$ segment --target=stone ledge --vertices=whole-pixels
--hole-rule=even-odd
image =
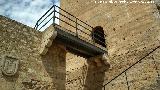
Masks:
[[[40,55],[44,55],[48,52],[48,48],[52,45],[53,40],[55,39],[57,35],[57,30],[56,32],[53,26],[51,26],[47,28],[43,33],[41,41],[41,44],[39,48],[40,48],[39,51]]]
[[[105,71],[109,69],[111,67],[108,55],[107,54],[103,54],[101,55],[97,55],[99,56],[92,57],[88,59],[88,64],[92,66],[93,68],[98,67],[96,68],[101,68],[105,69]]]

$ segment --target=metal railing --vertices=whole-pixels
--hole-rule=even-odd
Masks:
[[[93,36],[92,33],[93,35],[93,27],[79,19],[66,11],[55,5],[53,5],[37,22],[34,28],[38,30],[46,29],[48,27],[46,26],[52,25],[56,25],[57,27],[57,25],[61,27],[65,27],[65,30],[62,30],[68,32],[68,31],[74,33],[75,37],[82,39],[89,42],[90,43],[104,50],[106,50],[106,47],[103,47],[103,46],[99,44],[98,46],[97,44],[99,43],[95,43],[95,41],[97,41],[105,45],[107,44],[103,41],[100,40],[104,40],[106,36],[105,33],[100,32],[98,33],[102,33],[104,35],[103,37],[100,35],[96,33],[95,32]],[[56,24],[56,22],[57,22],[60,21],[60,25]],[[94,37],[95,34],[98,38],[98,39]],[[59,18],[58,16],[59,14]],[[49,25],[47,25],[48,23]]]
[[[109,87],[109,83],[110,84],[119,77],[123,75],[124,73],[125,76],[127,88],[127,90],[130,90],[130,88],[127,76],[127,71],[128,71],[133,67],[138,64],[142,62],[141,61],[147,57],[148,56],[159,48],[160,48],[160,46],[158,46],[151,51],[141,58],[136,62],[123,71],[112,79],[105,84],[103,86],[103,90],[107,90],[106,89],[107,84]],[[156,65],[155,60],[153,64],[155,65],[155,67],[157,75],[157,77],[160,77],[160,75],[158,71],[158,67]],[[136,73],[136,72],[135,71],[135,73]]]
[[[97,40],[102,43],[106,44],[98,39],[92,36],[92,33],[93,27],[79,19],[74,16],[66,11],[55,5],[53,5],[37,22],[34,28],[38,30],[40,30],[44,28],[46,28],[47,24],[50,24],[57,25],[56,22],[56,20],[58,20],[62,22],[63,24],[57,26],[64,27],[64,26],[61,26],[64,24],[68,25],[68,27],[72,27],[70,28],[66,28],[67,26],[66,25],[64,30],[67,32],[68,32],[68,31],[76,34],[72,34],[76,36],[74,37],[81,38],[81,37],[84,38],[85,40],[89,40],[89,42],[93,42],[91,44],[95,45],[95,43],[93,39]],[[130,66],[119,74],[105,84],[104,83],[103,88],[104,90],[107,88],[104,88],[108,85],[123,74],[126,76],[126,82],[127,80],[127,71],[131,69],[134,66],[141,62],[144,58],[148,56],[152,53],[157,49],[160,48],[160,46],[157,47],[147,54],[132,65]],[[96,35],[100,38],[103,38],[107,36],[104,33],[104,37],[102,37],[98,35]],[[130,89],[129,84],[127,81],[128,90]],[[56,16],[56,14],[59,14],[59,17]],[[84,37],[85,35],[89,37],[89,38]],[[57,10],[55,9],[59,9],[60,11],[60,12]],[[100,46],[100,48],[105,48],[101,46]],[[82,27],[83,29],[83,30],[81,29]],[[159,74],[158,75],[159,77]]]

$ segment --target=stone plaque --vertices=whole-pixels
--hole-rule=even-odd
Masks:
[[[18,59],[10,56],[5,56],[1,59],[3,59],[2,66],[2,72],[4,75],[11,76],[15,75],[18,69],[19,61]]]

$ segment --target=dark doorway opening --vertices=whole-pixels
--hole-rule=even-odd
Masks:
[[[104,31],[102,27],[100,26],[95,26],[97,27],[93,28],[92,34],[92,38],[94,41],[96,43],[106,48],[105,37]]]
[[[160,5],[156,5],[159,12],[160,15]]]

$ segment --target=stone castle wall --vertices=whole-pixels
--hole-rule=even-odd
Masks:
[[[43,42],[42,38],[46,31],[43,32],[37,31],[34,29],[22,24],[15,21],[7,18],[3,16],[0,16],[0,67],[1,65],[0,72],[0,90],[64,90],[65,88],[65,74],[66,70],[65,61],[65,54],[64,50],[60,48],[58,44],[52,43],[50,47],[48,47],[48,52],[44,55],[43,56],[39,54],[40,47]],[[13,75],[8,75],[9,73],[6,75],[5,73],[12,71],[15,69],[16,62],[12,61],[13,58],[19,61],[18,69],[16,73]],[[9,63],[5,62],[5,65],[3,60],[10,60]],[[9,57],[6,59],[4,59],[4,57]],[[5,67],[7,68],[3,70],[4,66]]]
[[[105,87],[108,90],[129,90],[150,90],[159,90],[159,79],[158,74],[160,74],[160,51],[159,47],[160,43],[160,23],[159,14],[157,8],[155,4],[95,4],[93,0],[61,0],[61,8],[62,8],[94,27],[99,26],[103,27],[104,30],[107,35],[107,46],[109,55],[109,59],[111,66],[109,70],[105,71],[100,67],[96,67],[94,62],[91,62],[83,57],[77,56],[66,51],[64,46],[53,40],[53,41],[50,45],[49,42],[45,43],[51,38],[48,38],[49,32],[55,31],[53,27],[49,27],[43,32],[39,32],[34,29],[19,23],[13,20],[7,19],[6,17],[0,16],[0,63],[1,67],[0,72],[0,90],[101,90],[102,86],[119,74],[128,67],[139,60],[143,58],[141,62],[137,64],[121,75]],[[14,64],[19,66],[16,74],[10,76],[5,74],[15,68]],[[44,55],[40,55],[39,50],[41,50],[41,46],[46,48],[47,45],[47,51]],[[4,68],[4,64],[5,56],[8,56],[8,60],[10,60],[10,63],[6,63],[8,68]],[[19,61],[19,64],[13,63],[11,59],[15,60],[15,59]],[[152,53],[145,57],[143,57],[151,52]],[[60,24],[63,26],[63,23]]]
[[[106,39],[107,39],[108,50],[111,66],[111,68],[106,72],[94,70],[89,71],[89,66],[85,59],[73,55],[69,55],[66,57],[73,57],[76,59],[70,58],[67,62],[71,64],[67,67],[70,74],[67,76],[69,80],[72,80],[72,83],[68,83],[67,88],[69,90],[73,88],[76,90],[80,90],[85,87],[89,90],[99,90],[102,88],[101,86],[109,81],[119,74],[128,67],[139,60],[154,49],[160,45],[160,22],[159,13],[155,4],[126,4],[128,3],[122,4],[110,4],[112,3],[104,4],[100,4],[93,2],[96,0],[61,0],[61,8],[62,8],[74,15],[83,21],[94,27],[99,26],[103,27],[104,30],[107,35]],[[107,90],[127,90],[129,86],[130,90],[138,90],[146,88],[153,84],[158,80],[157,71],[159,72],[160,67],[159,58],[159,48],[153,53],[147,57],[140,63],[136,65],[132,68],[126,72],[128,81],[126,82],[126,77],[125,73],[124,73],[108,85],[106,87]],[[78,76],[84,77],[83,79],[79,79]],[[65,26],[62,22],[61,25],[65,27]],[[157,69],[155,66],[154,61],[156,63]],[[104,80],[100,78],[100,76],[104,78]],[[91,84],[87,84],[88,81]],[[128,1],[133,1],[131,0],[125,0]],[[127,82],[129,84],[127,87]],[[87,77],[90,79],[89,81]],[[101,88],[97,88],[100,86]]]

